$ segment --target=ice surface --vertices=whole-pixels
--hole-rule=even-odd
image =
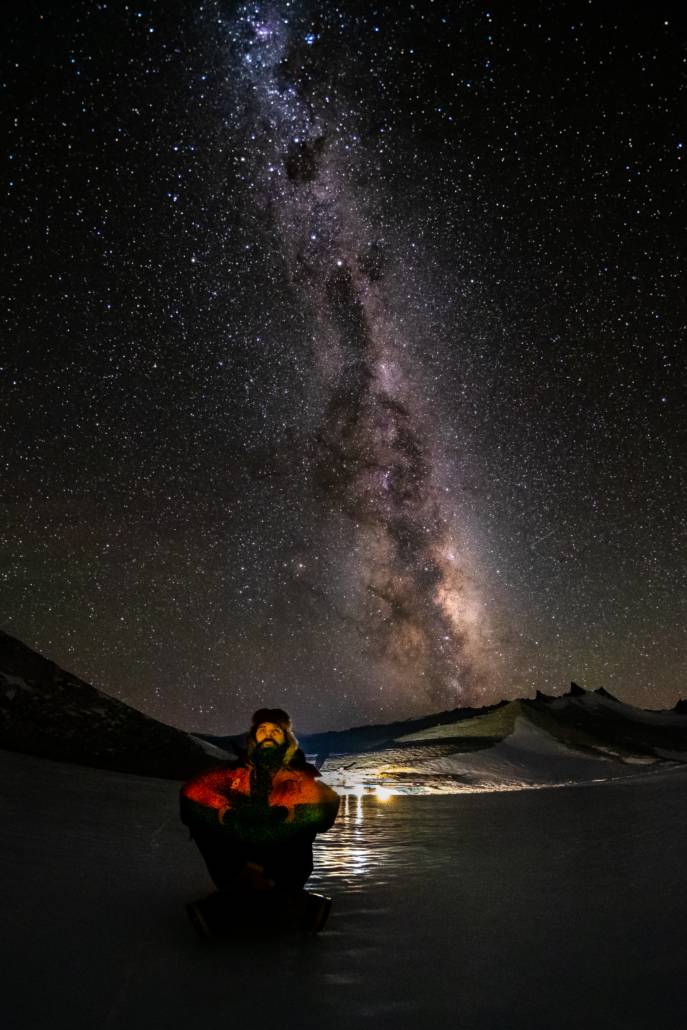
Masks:
[[[176,782],[89,769],[0,751],[2,843],[0,873],[2,914],[3,1026],[15,1030],[127,1030],[225,1028],[320,1030],[360,1027],[366,1019],[375,1030],[567,1030],[683,1029],[687,910],[687,769],[653,770],[621,781],[559,790],[496,792],[437,797],[346,798],[338,822],[316,845],[317,870],[310,884],[335,896],[335,907],[326,931],[317,938],[293,936],[250,943],[237,939],[213,951],[198,943],[183,910],[184,903],[211,888],[201,860],[178,819]]]

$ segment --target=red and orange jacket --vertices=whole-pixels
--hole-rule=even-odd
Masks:
[[[297,751],[286,765],[279,768],[273,775],[267,802],[256,802],[251,796],[251,765],[246,761],[237,761],[201,774],[188,781],[180,791],[180,817],[193,833],[194,828],[214,828],[244,841],[257,842],[282,842],[306,834],[311,837],[330,828],[337,815],[340,799],[334,790],[318,780],[320,773],[315,767],[306,762],[301,751]]]

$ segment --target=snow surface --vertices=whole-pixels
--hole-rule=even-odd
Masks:
[[[394,797],[384,804],[371,797],[345,799],[336,825],[316,843],[317,869],[309,884],[334,896],[335,907],[326,931],[317,937],[290,935],[253,942],[237,940],[213,949],[198,942],[183,911],[185,901],[204,895],[211,886],[198,853],[177,817],[178,783],[52,762],[0,751],[2,850],[0,884],[2,911],[3,1026],[11,1030],[126,1030],[226,1028],[321,1030],[360,1027],[365,1019],[377,1030],[569,1030],[683,1029],[687,910],[687,769],[659,771],[617,782],[576,788],[436,797]]]

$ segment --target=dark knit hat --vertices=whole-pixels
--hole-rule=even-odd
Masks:
[[[261,708],[253,714],[249,733],[254,736],[256,730],[259,725],[267,722],[276,724],[283,728],[285,732],[291,731],[291,720],[289,716],[283,709],[277,708]]]

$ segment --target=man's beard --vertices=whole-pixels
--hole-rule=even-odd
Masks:
[[[252,759],[255,764],[272,769],[276,768],[282,765],[288,745],[286,741],[280,745],[265,746],[265,744],[259,744],[253,752]]]

